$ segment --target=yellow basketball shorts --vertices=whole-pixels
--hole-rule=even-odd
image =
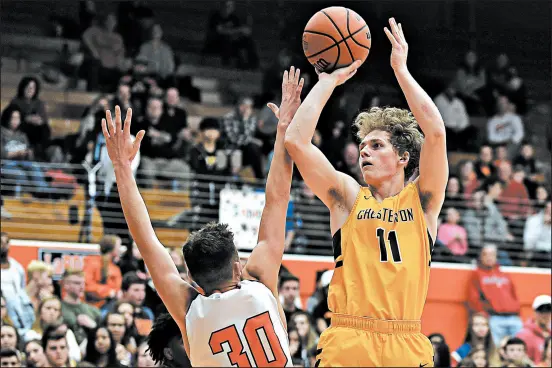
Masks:
[[[331,326],[321,335],[318,346],[315,367],[433,367],[433,357],[434,353],[432,345],[428,338],[422,334],[420,321],[381,320],[333,313],[331,321]]]

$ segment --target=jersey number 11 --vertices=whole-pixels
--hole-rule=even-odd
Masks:
[[[255,366],[260,367],[284,367],[289,362],[284,352],[273,325],[268,311],[252,317],[248,318],[243,328],[243,333],[254,360]],[[233,324],[212,333],[209,342],[212,353],[215,355],[223,352],[223,344],[228,343],[231,350],[227,354],[231,364],[238,367],[253,367],[245,350],[235,325]],[[264,332],[268,344],[263,344],[260,333]]]

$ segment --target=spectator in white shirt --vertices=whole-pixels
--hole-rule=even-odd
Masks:
[[[434,101],[438,108],[443,118],[446,130],[448,146],[449,150],[454,151],[458,150],[463,151],[470,151],[478,146],[473,138],[477,137],[477,128],[471,126],[464,102],[457,96],[456,89],[452,83],[445,90],[435,97]]]
[[[529,217],[526,222],[524,232],[524,248],[527,252],[527,257],[534,260],[547,261],[549,266],[552,245],[551,210],[551,203],[549,200],[543,211]]]
[[[499,96],[497,99],[497,107],[498,111],[488,122],[487,126],[489,142],[495,145],[504,144],[508,144],[509,151],[513,151],[517,152],[517,147],[522,141],[524,137],[524,126],[521,118],[515,111],[514,105],[510,102],[506,96]]]
[[[175,62],[173,50],[168,44],[162,41],[163,32],[160,25],[157,24],[152,27],[151,34],[151,40],[143,44],[140,49],[139,56],[148,61],[148,72],[164,79],[173,74],[175,69]]]

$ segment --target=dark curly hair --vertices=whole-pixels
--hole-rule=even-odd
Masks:
[[[183,247],[183,254],[190,274],[193,279],[206,293],[210,293],[214,289],[223,282],[231,279],[233,275],[233,262],[239,261],[237,249],[234,243],[234,236],[227,224],[209,223],[201,229],[191,234]]]
[[[18,86],[17,97],[17,98],[21,99],[25,98],[25,92],[24,92],[26,88],[31,82],[35,82],[36,90],[34,95],[32,98],[33,100],[38,99],[39,94],[41,85],[39,80],[36,77],[32,76],[26,76],[21,79]]]
[[[151,330],[146,340],[148,347],[147,351],[150,355],[156,364],[166,365],[165,358],[164,349],[168,347],[170,340],[176,337],[181,337],[180,329],[175,321],[169,313],[161,313],[155,320]]]

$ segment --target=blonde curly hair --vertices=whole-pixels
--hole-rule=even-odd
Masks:
[[[358,130],[357,136],[361,141],[371,132],[375,130],[380,130],[390,133],[390,141],[395,150],[402,156],[405,152],[409,152],[409,162],[405,169],[405,180],[409,180],[416,171],[418,167],[421,148],[424,141],[424,137],[415,118],[410,111],[403,109],[391,107],[374,107],[368,110],[360,112],[355,119],[353,125]]]

